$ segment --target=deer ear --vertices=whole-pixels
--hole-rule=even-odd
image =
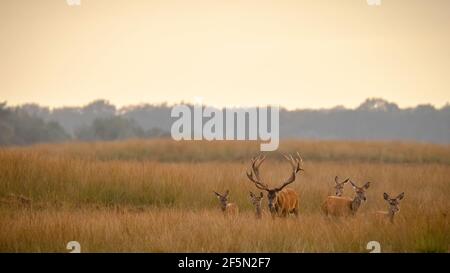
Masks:
[[[349,181],[351,184],[354,190],[358,189],[357,188],[357,186],[352,182],[354,181],[349,180]]]
[[[397,196],[396,199],[401,200],[402,200],[404,196],[404,192],[403,192]]]
[[[370,185],[371,182],[367,182],[363,187],[363,188],[368,189]]]
[[[227,197],[229,194],[229,190],[226,190],[225,195],[224,193],[224,197]]]
[[[341,183],[343,184],[347,183],[350,179],[351,178],[348,178]]]
[[[221,197],[222,196],[218,193],[214,191],[213,191],[217,197]]]
[[[335,183],[338,184],[339,184],[338,180],[338,176],[335,176]]]
[[[263,194],[264,193],[260,192],[260,197],[263,198]]]
[[[383,196],[385,200],[388,200],[389,199],[389,195],[386,193],[384,193]]]

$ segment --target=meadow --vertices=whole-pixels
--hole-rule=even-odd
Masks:
[[[276,186],[289,175],[289,165],[280,154],[298,152],[302,155],[304,172],[289,186],[297,191],[300,197],[300,217],[274,218],[265,213],[262,219],[256,219],[252,205],[249,200],[249,191],[259,192],[246,176],[251,157],[259,153],[259,142],[200,142],[196,141],[178,142],[166,139],[155,140],[133,140],[110,142],[43,144],[33,146],[0,148],[0,252],[67,252],[66,243],[74,240],[80,242],[82,252],[368,252],[366,246],[369,241],[379,241],[383,252],[448,252],[450,248],[449,196],[450,192],[450,146],[400,142],[306,141],[288,140],[282,142],[279,151],[267,154],[268,158],[261,168],[261,175],[269,185]],[[350,177],[355,183],[361,185],[370,180],[371,185],[367,192],[367,199],[355,217],[337,218],[324,216],[320,208],[326,197],[333,194],[334,179],[336,175],[342,178]],[[400,205],[401,209],[393,223],[375,220],[372,213],[378,210],[387,210],[387,203],[383,199],[383,191],[393,195],[405,192],[405,196]],[[223,192],[230,189],[230,199],[240,207],[240,214],[235,217],[225,217],[220,210],[218,201],[213,191]],[[347,184],[344,195],[353,197],[353,189]],[[267,212],[267,198],[262,204]]]

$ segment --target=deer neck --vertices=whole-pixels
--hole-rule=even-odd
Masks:
[[[261,206],[256,206],[256,213],[257,217],[261,217],[262,213]]]
[[[353,214],[355,214],[361,205],[361,200],[358,196],[354,196],[356,197],[352,200],[351,205],[351,210]]]
[[[225,212],[228,205],[228,203],[224,203],[223,205],[222,203],[221,209],[224,213]]]
[[[395,222],[394,221],[394,217],[395,213],[391,212],[389,212],[388,215],[388,217],[391,223]]]
[[[397,212],[395,207],[390,207],[389,211],[388,212],[388,216],[390,221],[392,222],[394,221],[394,217],[396,213]]]

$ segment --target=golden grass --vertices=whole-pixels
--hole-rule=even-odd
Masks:
[[[405,252],[448,252],[450,243],[449,204],[450,147],[446,146],[401,143],[286,141],[280,147],[281,151],[301,151],[306,171],[291,186],[300,193],[300,217],[285,219],[255,219],[248,195],[248,190],[257,191],[245,176],[250,156],[259,151],[256,143],[206,142],[174,142],[169,140],[135,141],[96,143],[73,143],[0,149],[0,196],[5,201],[0,204],[0,252],[66,252],[65,246],[68,241],[80,241],[83,251],[98,252],[204,252],[337,252],[365,252],[366,243],[373,240],[381,242],[382,251]],[[367,193],[368,202],[363,205],[357,217],[338,219],[324,217],[319,208],[327,195],[332,193],[334,175],[350,177],[358,183],[373,182]],[[406,193],[394,224],[374,221],[371,213],[377,210],[384,210],[388,208],[382,197],[384,191],[393,194]],[[274,152],[261,168],[263,177],[272,185],[277,184],[288,175],[289,166]],[[231,200],[239,205],[241,212],[238,217],[224,218],[219,209],[219,205],[212,191],[223,191],[227,189],[231,191]],[[32,199],[31,208],[6,197],[11,193]],[[352,196],[351,187],[346,186],[345,195]]]

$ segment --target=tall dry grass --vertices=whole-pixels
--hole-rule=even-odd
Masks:
[[[449,203],[450,148],[446,146],[400,143],[288,141],[282,143],[280,151],[299,151],[303,154],[305,171],[291,186],[300,193],[300,218],[274,219],[266,217],[260,221],[255,219],[247,192],[256,190],[245,176],[250,157],[259,151],[256,143],[232,142],[175,142],[168,140],[136,141],[101,143],[73,143],[0,149],[0,196],[3,201],[0,207],[0,251],[37,252],[65,251],[65,244],[72,240],[80,241],[83,251],[195,251],[304,252],[365,251],[367,241],[377,240],[381,243],[383,251],[408,252],[447,252],[450,244]],[[335,219],[324,217],[319,208],[327,194],[332,194],[333,177],[351,177],[356,183],[373,182],[367,193],[368,200],[354,218]],[[386,191],[391,194],[405,193],[395,224],[374,221],[371,212],[388,208],[381,195]],[[288,175],[289,167],[278,153],[271,153],[261,169],[263,177],[269,184],[276,185]],[[231,200],[240,206],[241,214],[235,218],[224,218],[212,190],[223,191],[227,189],[231,191]],[[10,194],[21,195],[32,200],[31,206],[25,206],[11,198]],[[347,186],[345,195],[352,196],[352,188]]]

